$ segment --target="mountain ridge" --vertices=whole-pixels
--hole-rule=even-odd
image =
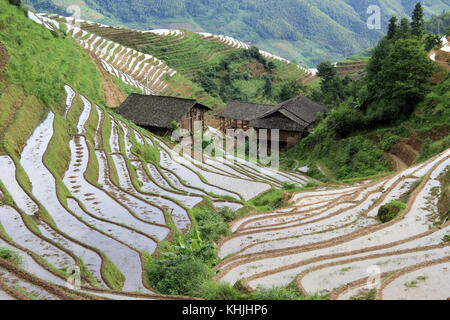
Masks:
[[[376,43],[387,29],[388,20],[393,14],[402,17],[410,15],[416,0],[390,1],[383,0],[369,1],[340,0],[331,2],[320,0],[307,1],[303,0],[289,0],[282,3],[273,0],[265,1],[240,1],[234,0],[225,2],[200,0],[142,1],[81,0],[77,2],[81,9],[81,17],[101,23],[135,28],[144,30],[162,28],[182,28],[193,31],[202,31],[217,34],[225,34],[260,47],[265,50],[311,67],[324,60],[336,61],[363,50]],[[380,6],[382,18],[382,30],[369,30],[366,25],[367,9],[371,5]],[[436,15],[450,8],[448,1],[440,0],[427,0],[423,2],[426,16]],[[70,4],[66,0],[48,0],[43,3],[52,3],[62,10]],[[50,11],[37,0],[28,0],[24,2],[33,5],[37,11]]]

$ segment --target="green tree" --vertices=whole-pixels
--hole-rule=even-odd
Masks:
[[[302,93],[304,88],[303,87],[299,81],[293,80],[283,84],[279,96],[279,100],[281,101],[285,101],[290,99]]]
[[[442,44],[440,36],[433,33],[429,33],[426,38],[425,41],[425,50],[428,52],[434,48],[434,47],[439,46]]]
[[[410,37],[411,35],[411,25],[408,19],[407,18],[403,18],[402,20],[401,18],[400,26],[398,32],[398,37],[404,39],[406,39]]]
[[[317,75],[318,76],[324,80],[326,81],[331,79],[338,74],[335,66],[330,62],[328,61],[324,61],[326,62],[321,62],[317,67],[318,70]]]
[[[412,34],[417,37],[422,37],[425,33],[425,25],[423,8],[420,2],[416,4],[416,5],[413,13],[411,25],[412,29]]]
[[[389,21],[390,22],[389,25],[387,34],[386,38],[390,40],[395,38],[397,34],[398,29],[397,22],[397,17],[393,16],[392,16]]]
[[[390,111],[402,114],[407,114],[413,111],[414,107],[430,92],[430,79],[434,72],[435,65],[427,56],[420,41],[412,39],[399,39],[394,45],[386,59],[383,62],[379,77],[377,80],[377,87],[379,90],[380,98],[388,101],[394,108]],[[393,117],[397,116],[392,114]]]

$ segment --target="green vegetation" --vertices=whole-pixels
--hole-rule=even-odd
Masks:
[[[0,259],[2,259],[6,260],[11,263],[19,266],[22,263],[22,259],[20,255],[16,252],[10,249],[6,248],[0,248]]]
[[[394,201],[380,207],[378,213],[377,217],[381,223],[385,223],[390,221],[396,218],[406,207],[407,206],[403,203],[398,201]]]
[[[443,238],[442,240],[444,243],[449,242],[450,242],[450,234],[446,234]]]
[[[160,247],[160,255],[155,257],[148,257],[147,274],[151,287],[161,293],[166,294],[198,297],[203,299],[212,300],[288,300],[321,299],[325,297],[316,295],[307,297],[300,293],[294,284],[285,288],[259,289],[253,292],[248,292],[239,281],[233,286],[223,283],[218,283],[212,280],[214,273],[212,268],[219,263],[217,256],[217,246],[215,242],[222,237],[228,236],[230,232],[227,222],[231,221],[237,217],[237,213],[224,209],[216,211],[209,200],[205,200],[190,212],[195,217],[195,227],[186,235],[177,235],[175,243],[161,242]]]
[[[312,99],[326,104],[329,110],[327,117],[319,121],[313,133],[288,151],[283,162],[289,167],[308,165],[312,171],[307,173],[317,179],[324,181],[342,180],[374,175],[391,170],[383,155],[399,142],[413,137],[414,144],[421,149],[418,161],[423,161],[447,149],[450,145],[448,134],[448,120],[450,116],[450,75],[444,70],[439,70],[441,77],[434,86],[430,81],[438,67],[427,56],[425,45],[427,36],[420,18],[416,17],[419,31],[412,31],[413,27],[405,18],[401,20],[399,26],[394,18],[391,23],[391,33],[379,42],[374,49],[366,69],[366,75],[360,80],[351,81],[348,77],[340,78],[334,66],[328,62],[321,63],[318,68],[321,79],[320,88],[312,89],[310,95]],[[322,170],[317,169],[318,164]]]
[[[377,289],[361,289],[356,295],[351,297],[351,300],[375,300],[376,290]]]
[[[301,0],[277,1],[273,0],[263,1],[243,0],[215,1],[193,0],[186,1],[174,0],[163,1],[155,0],[146,1],[132,0],[84,0],[85,5],[82,5],[82,17],[90,20],[95,19],[100,23],[126,26],[146,30],[150,28],[184,28],[196,31],[204,30],[216,34],[225,34],[247,42],[251,42],[270,52],[312,67],[321,61],[328,60],[336,61],[352,54],[363,50],[373,44],[383,35],[380,30],[368,30],[366,22],[368,17],[367,12],[368,5],[378,5],[382,13],[382,24],[384,31],[389,19],[392,15],[403,16],[411,14],[417,0],[391,1],[387,0],[359,1],[333,1],[319,0],[313,1]],[[444,10],[449,10],[449,3],[443,0],[424,1],[424,12],[427,16],[438,15]],[[51,1],[26,0],[26,3],[32,4],[41,11],[65,10],[59,5],[56,9],[41,7]],[[52,3],[61,4],[67,2],[53,0]]]

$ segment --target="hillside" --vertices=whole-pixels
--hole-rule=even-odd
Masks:
[[[363,50],[372,45],[382,37],[382,31],[370,30],[366,27],[367,9],[370,5],[377,5],[381,8],[384,33],[387,29],[387,22],[392,15],[403,17],[411,14],[416,0],[403,1],[397,0],[356,1],[348,0],[329,1],[321,0],[308,1],[304,0],[274,1],[237,1],[215,2],[198,0],[146,1],[135,0],[131,1],[86,0],[76,2],[81,8],[81,18],[112,25],[123,26],[144,30],[165,28],[182,29],[228,35],[253,44],[266,50],[309,67],[313,67],[322,60],[336,61]],[[426,16],[437,15],[450,8],[448,2],[440,0],[423,0]],[[30,0],[24,2],[33,5],[38,12],[61,13],[48,10],[48,5],[43,6],[42,1]],[[61,8],[74,4],[73,1],[49,0],[43,3],[52,2]]]
[[[270,172],[244,160],[221,162],[211,158],[207,163],[186,162],[182,164],[173,160],[176,155],[170,148],[170,143],[143,130],[119,117],[105,105],[101,75],[85,51],[52,21],[31,16],[37,23],[27,18],[25,11],[0,0],[0,42],[2,50],[2,62],[0,66],[1,140],[0,159],[2,170],[0,177],[0,297],[6,296],[21,299],[74,299],[131,298],[150,299],[165,298],[150,287],[145,266],[161,248],[162,242],[195,235],[198,227],[194,210],[219,210],[225,206],[244,213],[252,208],[250,200],[265,192],[282,188],[283,183],[303,185],[308,180],[304,175]],[[81,292],[65,288],[66,279],[74,265],[81,270]]]
[[[450,77],[443,67],[448,65],[449,43],[436,44],[430,53],[424,47],[425,33],[390,32],[375,48],[367,63],[365,77],[351,81],[327,61],[318,66],[319,83],[308,88],[310,96],[328,105],[329,115],[320,119],[312,134],[282,156],[286,170],[277,170],[222,151],[223,146],[209,145],[214,149],[211,156],[198,154],[196,149],[180,155],[169,138],[156,136],[115,114],[112,103],[134,91],[163,94],[193,94],[204,101],[217,99],[195,84],[198,64],[205,50],[195,51],[196,46],[208,47],[217,57],[232,52],[229,69],[219,62],[221,77],[228,77],[231,70],[261,63],[249,72],[287,68],[296,84],[305,80],[305,70],[254,48],[242,49],[236,40],[173,30],[143,32],[80,21],[81,29],[64,18],[35,14],[4,0],[0,0],[0,205],[0,300],[164,300],[201,298],[213,300],[398,299],[448,299],[450,256],[450,162],[449,125]],[[346,73],[362,68],[359,56],[343,64],[340,71]],[[383,158],[383,152],[395,165],[396,173]],[[215,128],[208,128],[206,140],[214,136]],[[206,75],[210,82],[217,83],[217,78]],[[374,287],[366,286],[374,278]]]

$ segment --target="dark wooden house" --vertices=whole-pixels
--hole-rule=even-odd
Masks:
[[[280,104],[271,110],[262,115],[256,119],[250,121],[249,126],[255,129],[279,129],[279,138],[280,150],[285,150],[289,147],[308,135],[317,118],[320,113],[326,113],[327,110],[325,106],[315,102],[303,96],[298,96]],[[269,147],[271,139],[269,130],[268,137],[268,145]]]
[[[120,114],[125,118],[146,129],[158,135],[163,136],[171,135],[175,122],[181,128],[193,133],[195,120],[204,122],[204,113],[212,109],[201,104],[194,100],[163,96],[150,95],[130,94],[130,96],[122,103],[120,107],[116,109],[116,113]]]
[[[239,129],[248,130],[250,121],[256,119],[262,115],[268,112],[274,108],[274,105],[256,104],[234,101],[229,102],[224,110],[214,116],[220,120],[220,130],[225,133],[227,129]]]

